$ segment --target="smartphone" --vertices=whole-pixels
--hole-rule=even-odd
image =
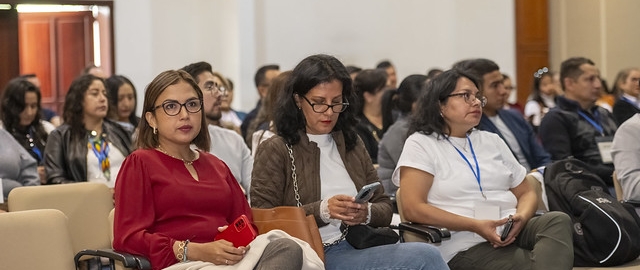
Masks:
[[[244,215],[239,216],[235,221],[228,225],[227,229],[217,234],[214,240],[218,240],[223,239],[228,241],[232,243],[236,247],[246,246],[257,237],[258,234],[252,225],[249,219]]]
[[[376,182],[369,184],[362,187],[361,189],[355,197],[355,202],[358,203],[363,203],[367,202],[371,199],[374,194],[375,190],[381,186],[380,182]]]
[[[509,215],[507,223],[505,225],[501,235],[501,241],[505,241],[513,225],[514,220],[513,219],[512,215]]]

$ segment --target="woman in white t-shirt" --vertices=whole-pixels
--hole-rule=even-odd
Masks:
[[[480,121],[486,99],[478,89],[478,84],[472,76],[460,70],[449,70],[429,82],[427,91],[418,102],[415,115],[411,121],[410,132],[392,179],[400,189],[405,218],[409,221],[449,228],[452,232],[451,240],[444,241],[438,247],[451,269],[571,269],[573,264],[573,249],[570,219],[566,214],[553,212],[534,218],[538,199],[533,189],[524,180],[527,171],[520,165],[502,139],[494,134],[473,129]],[[501,239],[502,229],[510,217],[513,221],[513,226],[505,239]]]

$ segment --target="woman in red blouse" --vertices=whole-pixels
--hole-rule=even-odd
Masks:
[[[227,166],[218,158],[208,153],[210,145],[207,129],[201,129],[205,124],[202,102],[203,93],[187,72],[170,70],[160,74],[146,87],[144,103],[144,115],[139,125],[138,149],[126,159],[120,171],[115,189],[116,204],[113,247],[117,250],[144,256],[149,259],[154,269],[161,269],[180,262],[201,261],[221,265],[234,265],[241,261],[250,247],[235,247],[226,240],[214,241],[214,237],[242,213],[251,219],[251,211],[240,187]],[[296,243],[288,239],[279,239],[268,244],[254,269],[300,269],[302,260],[300,248]],[[198,150],[190,149],[192,143]]]

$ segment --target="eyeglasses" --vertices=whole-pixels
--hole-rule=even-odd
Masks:
[[[544,67],[540,69],[534,73],[534,77],[540,79],[544,74],[549,72],[549,69],[546,67]]]
[[[450,94],[446,97],[462,96],[464,100],[467,103],[471,105],[477,100],[480,101],[481,107],[485,106],[487,102],[487,99],[484,95],[483,97],[479,91],[476,95],[472,95],[472,94],[468,92],[463,93]]]
[[[183,106],[187,112],[191,113],[195,113],[199,112],[202,108],[202,100],[198,99],[191,99],[182,104],[176,101],[170,100],[164,102],[160,105],[154,107],[150,110],[153,111],[161,107],[162,107],[165,113],[169,116],[173,116],[178,115],[181,111]]]
[[[209,91],[210,92],[216,90],[222,95],[227,95],[227,88],[214,82],[210,82],[212,83],[206,83],[203,90]]]
[[[307,103],[311,106],[313,111],[317,113],[322,113],[326,112],[330,107],[334,113],[340,113],[346,110],[350,103],[346,102],[329,105],[327,104],[316,104],[312,103],[304,96],[302,96],[303,99],[307,101]]]

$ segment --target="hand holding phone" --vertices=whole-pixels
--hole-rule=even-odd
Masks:
[[[361,189],[355,197],[355,202],[358,203],[363,203],[367,202],[371,199],[374,194],[375,190],[381,186],[380,182],[376,182],[369,184],[362,187]]]
[[[509,215],[507,223],[505,225],[501,235],[501,241],[505,241],[512,227],[514,222],[513,217],[512,215]]]
[[[236,247],[247,246],[250,242],[254,240],[258,234],[252,225],[249,219],[244,215],[239,216],[235,221],[228,225],[227,229],[217,234],[214,240],[219,240],[223,239],[228,241],[232,243]]]

